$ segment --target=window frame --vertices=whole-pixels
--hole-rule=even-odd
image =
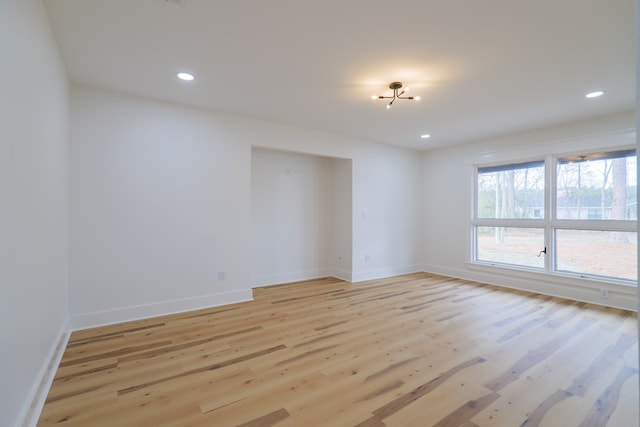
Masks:
[[[569,154],[540,156],[524,159],[507,160],[498,163],[473,165],[473,185],[470,234],[470,259],[472,265],[528,272],[543,273],[571,278],[586,279],[603,282],[637,286],[637,280],[631,280],[609,276],[600,276],[592,274],[566,271],[557,269],[556,230],[579,230],[633,232],[638,234],[638,219],[615,220],[609,219],[557,219],[557,181],[558,165],[560,160],[568,157],[595,154],[608,154],[616,152],[635,151],[637,165],[637,153],[634,146],[626,146],[615,149],[591,149],[584,152],[573,152]],[[545,183],[544,188],[544,218],[478,218],[479,189],[478,182],[479,171],[483,169],[500,168],[527,164],[541,162],[544,166]],[[510,227],[543,229],[545,246],[547,252],[544,258],[544,268],[530,267],[522,265],[478,260],[478,242],[477,227]]]

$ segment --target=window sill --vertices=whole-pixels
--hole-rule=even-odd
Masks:
[[[523,279],[534,280],[543,280],[553,283],[567,286],[596,289],[606,288],[612,290],[618,289],[624,292],[637,288],[637,281],[618,280],[611,278],[602,278],[594,276],[589,276],[572,273],[552,273],[536,268],[514,267],[504,264],[484,262],[467,262],[466,265],[471,270]]]

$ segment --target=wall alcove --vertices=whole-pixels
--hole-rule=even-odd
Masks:
[[[351,160],[285,151],[252,147],[251,164],[251,268],[252,286],[261,286],[327,276],[332,276],[349,279],[352,269],[352,173]]]

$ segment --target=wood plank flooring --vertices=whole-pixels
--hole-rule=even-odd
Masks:
[[[384,426],[627,427],[639,425],[637,314],[628,312],[423,273],[415,274],[353,284],[330,278],[255,289],[255,301],[81,331],[72,334],[37,426],[302,426]]]

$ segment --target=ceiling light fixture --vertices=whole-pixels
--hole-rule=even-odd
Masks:
[[[425,139],[427,139],[431,137],[431,135],[429,134],[422,134],[420,137],[420,138]]]
[[[191,81],[195,79],[195,77],[193,74],[185,72],[178,72],[177,75],[178,78],[185,81]]]
[[[406,88],[403,89],[403,84],[400,82],[393,82],[389,84],[389,88],[393,91],[393,96],[379,96],[373,95],[371,99],[391,99],[386,108],[389,109],[396,99],[420,100],[420,96],[402,96],[410,89]]]
[[[597,90],[599,91],[594,91],[589,93],[584,96],[587,98],[595,98],[604,95],[605,91],[601,90]]]

